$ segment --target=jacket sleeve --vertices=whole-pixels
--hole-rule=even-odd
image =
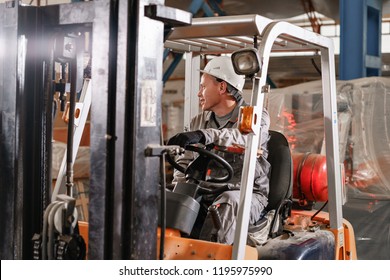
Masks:
[[[185,168],[195,159],[195,153],[190,151],[184,151],[186,152],[182,155],[176,158],[177,163]],[[204,121],[204,113],[202,113],[191,120],[189,131],[191,131],[196,130],[200,128]],[[179,171],[175,169],[174,170],[172,183],[182,182],[186,182],[185,175]]]
[[[236,144],[245,146],[247,139],[247,135],[243,135],[238,129],[236,124],[234,127],[230,128],[217,129],[209,128],[205,129],[201,129],[205,136],[206,140],[205,145],[213,143],[219,146],[230,146]],[[270,120],[268,112],[265,110],[263,110],[261,125],[260,129],[261,131],[261,142],[259,146],[267,156],[267,144],[269,137],[269,132]]]

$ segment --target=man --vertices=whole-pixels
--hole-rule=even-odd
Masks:
[[[235,74],[230,57],[220,56],[210,61],[203,70],[198,95],[201,108],[203,112],[193,118],[190,124],[190,131],[177,134],[167,141],[169,145],[179,145],[184,147],[190,144],[202,143],[207,145],[213,143],[219,146],[231,146],[235,144],[245,146],[247,137],[241,134],[237,128],[239,108],[246,105],[241,94],[246,77]],[[232,165],[234,172],[234,177],[228,182],[229,190],[224,192],[217,197],[213,197],[210,202],[206,197],[200,203],[206,208],[211,204],[217,206],[222,222],[222,234],[216,234],[211,214],[199,214],[198,220],[194,227],[196,232],[198,224],[202,225],[200,233],[191,234],[201,239],[229,244],[233,243],[240,192],[239,194],[244,155],[238,154],[219,153]],[[250,215],[250,224],[253,224],[260,219],[267,204],[267,199],[269,188],[269,177],[270,165],[267,160],[267,142],[269,137],[268,132],[270,120],[267,110],[263,110],[261,125],[261,139],[260,148],[262,152],[256,163],[256,168]],[[225,175],[223,170],[217,166],[209,165],[210,177],[219,177]],[[194,159],[193,152],[188,152],[177,161],[181,165],[186,166]],[[185,181],[184,175],[175,169],[174,182]]]

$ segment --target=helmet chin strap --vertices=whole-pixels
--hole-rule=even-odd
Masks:
[[[237,91],[232,92],[234,93],[230,93],[228,94],[235,98],[236,101],[239,102],[241,101],[242,97],[242,95]]]

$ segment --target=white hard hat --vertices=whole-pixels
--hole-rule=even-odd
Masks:
[[[231,85],[241,92],[244,86],[245,80],[245,76],[236,74],[233,67],[232,62],[230,57],[226,56],[215,57],[215,58],[208,62],[204,69],[199,71],[210,75],[223,80]]]

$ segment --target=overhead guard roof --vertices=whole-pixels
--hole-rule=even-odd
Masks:
[[[228,16],[197,18],[193,18],[191,26],[176,27],[169,35],[165,43],[166,47],[178,52],[188,52],[190,51],[204,53],[230,53],[240,48],[253,47],[254,38],[256,38],[258,43],[261,41],[263,32],[267,25],[274,21],[258,15],[241,15],[239,16]],[[273,51],[310,51],[317,50],[318,48],[300,40],[287,35],[283,35],[278,38],[273,47]]]

